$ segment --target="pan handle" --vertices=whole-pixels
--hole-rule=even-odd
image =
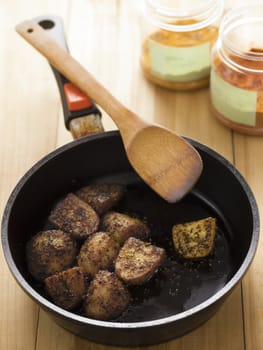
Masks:
[[[74,85],[51,65],[52,70],[56,79],[59,90],[63,108],[64,119],[65,127],[70,130],[74,138],[78,138],[85,135],[105,131],[101,122],[101,112],[91,99]],[[64,30],[63,21],[59,16],[41,16],[34,18],[34,21],[47,31],[49,35],[53,37],[66,51],[69,51]]]

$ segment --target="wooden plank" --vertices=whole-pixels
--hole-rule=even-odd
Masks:
[[[261,237],[259,243],[257,252],[254,260],[246,276],[243,281],[244,318],[246,349],[249,350],[258,350],[262,349],[263,335],[263,298],[262,289],[263,285],[262,274],[262,257],[263,241]],[[236,165],[247,180],[254,194],[259,207],[260,216],[260,220],[262,223],[263,203],[263,188],[262,183],[263,161],[262,151],[263,143],[262,137],[253,137],[236,134],[234,138]],[[262,228],[261,230],[261,235],[262,237]]]
[[[11,190],[20,178],[30,166],[55,147],[56,142],[58,101],[54,82],[48,80],[49,72],[42,58],[31,50],[27,44],[20,39],[13,29],[16,23],[29,17],[34,17],[51,9],[48,1],[39,1],[37,8],[34,1],[29,0],[22,2],[12,1],[7,2],[1,1],[0,6],[0,21],[1,25],[0,38],[0,101],[1,105],[0,122],[0,133],[1,145],[0,168],[1,189],[0,194],[0,210],[1,214]],[[0,256],[0,264],[1,268],[0,277],[1,281],[0,298],[0,310],[1,314],[0,327],[0,348],[8,350],[30,350],[35,349],[39,308],[25,294],[17,285],[7,267],[1,249]],[[62,14],[66,10],[68,1],[57,1],[52,10],[56,12],[60,10]]]

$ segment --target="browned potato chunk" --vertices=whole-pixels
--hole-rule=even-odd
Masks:
[[[86,203],[70,192],[62,201],[58,203],[52,211],[49,217],[49,221],[53,224],[58,228],[70,234],[73,238],[78,239],[84,239],[97,230],[99,225],[99,218],[96,212]]]
[[[172,231],[173,244],[178,255],[186,259],[191,259],[202,258],[208,256],[213,251],[214,247],[215,238],[216,232],[216,219],[212,217],[208,217],[203,219],[191,222],[175,225],[173,226]]]
[[[49,276],[66,269],[72,266],[77,254],[76,242],[66,233],[60,230],[49,230],[47,231],[42,231],[33,236],[27,244],[26,251],[26,260],[30,274],[37,280],[42,280],[48,276]]]
[[[113,319],[117,317],[125,310],[129,303],[130,297],[129,293],[127,289],[114,273],[107,271],[100,270],[94,277],[89,286],[86,299],[84,303],[84,311],[86,316],[97,319],[102,320],[108,320]]]
[[[48,277],[44,280],[45,288],[47,293],[55,304],[67,310],[71,310],[74,309],[80,305],[84,298],[86,290],[86,281],[84,272],[82,268],[78,267],[73,267],[73,268],[60,272],[54,275]]]
[[[78,256],[78,265],[82,267],[89,275],[93,276],[100,270],[106,270],[111,268],[119,250],[119,245],[108,233],[104,232],[96,232],[87,239],[83,244],[81,248],[80,252]]]
[[[111,211],[105,214],[105,215],[102,219],[101,225],[103,230],[111,233],[113,238],[122,245],[128,238],[132,236],[141,239],[146,239],[149,235],[150,231],[147,225],[137,218],[131,217],[125,214]]]
[[[121,249],[117,257],[115,264],[115,272],[119,278],[128,284],[133,285],[143,284],[145,282],[149,280],[164,260],[165,256],[165,250],[162,248],[153,245],[147,242],[144,242],[134,237],[130,237],[125,243]]]
[[[124,195],[125,191],[125,186],[118,184],[92,184],[81,188],[81,189],[76,192],[76,195],[91,206],[99,215],[107,211],[113,207],[118,204],[118,203]]]

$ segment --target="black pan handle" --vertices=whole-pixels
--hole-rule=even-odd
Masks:
[[[90,98],[82,92],[65,77],[52,66],[51,67],[53,72],[56,79],[60,94],[63,108],[64,120],[66,128],[70,131],[70,123],[73,119],[91,115],[95,116],[100,119],[101,117],[101,112]],[[33,19],[43,28],[67,51],[69,51],[67,43],[62,19],[58,16],[40,16]],[[102,125],[101,126],[99,131],[104,131]]]

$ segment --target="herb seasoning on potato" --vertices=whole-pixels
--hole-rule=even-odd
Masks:
[[[114,239],[122,245],[130,237],[135,237],[143,240],[149,237],[150,231],[148,227],[144,222],[137,218],[132,217],[126,214],[113,211],[109,211],[111,212],[106,213],[102,219],[101,225],[104,230],[111,233]]]
[[[46,291],[55,304],[67,310],[72,310],[79,306],[82,303],[86,289],[86,279],[83,268],[78,267],[74,267],[63,271],[48,277],[44,281]]]
[[[96,212],[86,203],[70,192],[62,201],[58,203],[52,211],[49,217],[49,221],[57,227],[70,234],[73,238],[78,239],[84,239],[88,237],[92,233],[97,231],[99,224],[99,218]]]
[[[92,235],[85,241],[81,247],[80,252],[77,259],[78,261],[78,265],[82,267],[88,275],[93,276],[100,270],[107,270],[112,268],[114,261],[119,251],[119,244],[106,232],[97,232]]]
[[[156,271],[163,261],[165,257],[165,251],[163,248],[157,247],[147,242],[142,241],[131,236],[125,243],[120,251],[115,264],[115,271],[118,277],[126,283],[131,285],[135,285],[142,284],[149,280]]]
[[[90,184],[92,185],[85,186],[80,189],[76,192],[76,195],[85,202],[89,204],[99,215],[109,210],[113,207],[118,204],[123,197],[125,193],[125,186],[118,184]]]
[[[127,307],[129,303],[130,299],[130,295],[127,288],[125,286],[118,278],[115,273],[107,271],[102,270],[97,273],[92,281],[89,286],[85,302],[84,303],[84,311],[86,316],[97,319],[102,320],[108,320],[113,319],[119,316]]]
[[[26,259],[29,272],[36,280],[42,280],[48,276],[64,270],[72,266],[74,262],[77,252],[77,247],[75,241],[66,233],[60,230],[48,230],[46,231],[41,231],[31,238],[26,247]]]
[[[180,224],[173,226],[172,230],[172,234],[174,246],[176,251],[178,255],[186,259],[192,259],[203,258],[211,254],[214,248],[215,239],[216,231],[216,219],[212,217],[208,217],[196,221]]]

